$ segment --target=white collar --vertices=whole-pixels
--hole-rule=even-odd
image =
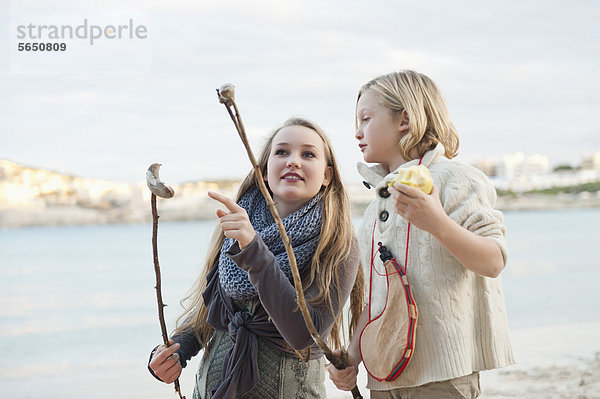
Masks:
[[[381,164],[368,165],[362,162],[357,163],[357,169],[360,174],[370,186],[375,187],[379,186],[384,181],[388,182],[394,179],[394,178],[398,173],[398,169],[408,167],[419,164],[419,159],[414,159],[401,165],[399,168],[392,172],[388,173],[386,168]],[[435,148],[425,153],[421,162],[421,164],[429,167],[435,159],[445,154],[445,147],[440,143],[438,143]]]

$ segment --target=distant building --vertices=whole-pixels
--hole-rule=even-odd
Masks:
[[[496,175],[499,179],[509,181],[526,181],[536,177],[550,173],[551,170],[549,160],[546,156],[537,154],[529,156],[525,156],[522,152],[518,152],[512,155],[506,155],[498,165]]]
[[[586,169],[600,170],[600,150],[592,155],[586,156],[584,156],[582,160],[581,169]]]
[[[523,192],[540,189],[545,189],[555,187],[562,187],[573,186],[600,181],[600,152],[589,158],[584,159],[585,167],[582,163],[582,168],[569,170],[563,170],[552,172],[548,158],[542,155],[538,155],[526,156],[522,153],[517,153],[503,157],[502,161],[498,164],[496,177],[491,179],[497,189],[514,191],[515,192]]]

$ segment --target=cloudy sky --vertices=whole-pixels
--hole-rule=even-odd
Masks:
[[[0,158],[80,176],[130,182],[142,181],[148,164],[161,161],[163,181],[174,183],[199,179],[240,178],[251,168],[225,108],[216,99],[215,89],[225,82],[235,83],[237,103],[257,153],[263,136],[292,115],[305,116],[318,122],[330,135],[346,181],[359,181],[355,165],[361,158],[354,135],[354,109],[358,88],[372,78],[398,69],[414,69],[429,75],[442,89],[461,139],[459,159],[466,163],[485,158],[496,160],[515,151],[549,156],[551,164],[579,164],[581,157],[600,150],[600,1],[391,1],[218,1],[178,0],[172,1],[0,0]],[[147,37],[114,39],[99,38],[92,46],[89,37],[45,40],[18,37],[18,25],[82,25],[86,19],[88,26],[144,25]],[[66,42],[66,52],[17,52],[18,42]]]

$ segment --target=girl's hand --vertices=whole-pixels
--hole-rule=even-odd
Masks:
[[[447,217],[440,200],[438,187],[434,185],[431,194],[427,195],[422,191],[416,188],[400,183],[396,183],[389,190],[393,198],[396,212],[410,223],[420,229],[435,235],[435,231],[439,226],[439,222]]]
[[[342,370],[338,370],[333,364],[329,364],[326,368],[329,373],[329,377],[337,388],[344,391],[349,391],[353,389],[357,384],[357,380],[358,368],[356,364],[351,364],[346,368]],[[333,352],[336,356],[340,357],[340,350],[338,349]],[[349,362],[352,363],[352,359],[349,359]]]
[[[179,359],[179,355],[175,352],[180,348],[180,344],[173,344],[173,340],[170,340],[171,346],[167,347],[161,344],[153,354],[149,365],[153,372],[158,377],[164,382],[169,384],[176,380],[180,376],[182,369]]]
[[[248,245],[256,236],[256,232],[251,224],[246,210],[238,205],[231,199],[214,192],[208,192],[208,196],[223,204],[229,211],[229,213],[219,209],[216,213],[225,236],[237,240],[241,250]]]

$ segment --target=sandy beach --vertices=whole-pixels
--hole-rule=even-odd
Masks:
[[[600,323],[584,323],[580,324],[552,326],[526,329],[513,331],[511,336],[518,364],[503,369],[482,373],[482,398],[498,399],[505,398],[536,398],[561,399],[574,398],[581,399],[600,398]]]

